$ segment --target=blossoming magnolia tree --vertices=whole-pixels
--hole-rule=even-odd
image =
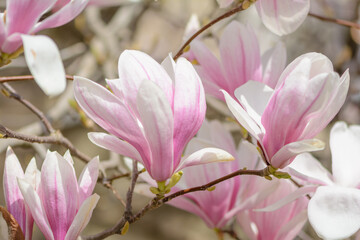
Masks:
[[[126,1],[108,0],[98,1],[76,0],[7,0],[0,20],[0,63],[2,74],[0,82],[4,97],[0,130],[0,150],[4,151],[3,182],[4,206],[0,208],[0,239],[47,239],[56,240],[101,239],[130,232],[128,239],[153,239],[145,233],[145,224],[131,225],[146,215],[157,216],[150,211],[166,204],[188,212],[187,218],[193,217],[197,223],[191,226],[199,235],[188,235],[189,226],[171,234],[159,233],[155,239],[174,239],[176,235],[189,239],[283,239],[344,239],[358,234],[360,227],[360,197],[359,186],[360,126],[344,123],[360,124],[358,66],[355,43],[344,46],[349,41],[350,29],[353,37],[360,29],[360,25],[350,19],[342,19],[340,9],[348,9],[347,16],[356,8],[352,1],[323,1],[322,15],[318,15],[319,5],[312,5],[309,0],[206,0],[199,8],[213,8],[213,14],[198,16],[189,11],[178,11],[180,5],[187,6],[188,1]],[[326,48],[303,47],[308,28],[327,35],[326,28],[334,28],[334,37],[327,36],[324,44],[342,46],[337,59],[328,59]],[[17,101],[40,120],[24,126],[34,120],[34,116],[16,117],[12,101]],[[328,171],[329,155],[323,153],[329,138],[332,157],[332,174]],[[167,32],[169,23],[185,29],[184,35]],[[158,212],[166,219],[187,222],[168,211]],[[162,27],[156,24],[160,10],[167,19]],[[57,46],[65,46],[76,38],[80,41],[72,46],[59,50]],[[23,65],[30,69],[31,75],[21,75]],[[46,29],[59,27],[67,23],[71,24],[52,31],[42,31]],[[298,43],[296,49],[287,47],[291,41]],[[248,18],[246,22],[233,19],[244,15]],[[142,198],[149,198],[148,204],[137,202]],[[212,235],[199,229],[215,229]],[[139,37],[145,31],[145,46]],[[179,51],[171,54],[172,47],[179,47]],[[315,151],[322,164],[310,153]],[[33,94],[39,88],[46,94]],[[325,11],[334,13],[331,17],[324,15]],[[193,14],[185,28],[185,19]],[[33,92],[27,95],[25,85]],[[14,81],[27,81],[24,86]],[[50,101],[52,106],[41,106]],[[331,128],[330,138],[326,131]],[[28,161],[29,154],[35,156]]]

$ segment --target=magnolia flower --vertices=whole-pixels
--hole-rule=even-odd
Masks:
[[[274,1],[266,0],[257,0],[255,4],[258,13],[264,25],[270,30],[276,34],[281,36],[282,35],[288,34],[293,32],[300,26],[307,16],[310,8],[310,0],[272,0]],[[217,0],[217,1],[221,8],[228,7],[235,0]]]
[[[349,85],[349,74],[347,70],[341,77],[333,71],[332,65],[329,59],[323,55],[318,53],[308,53],[297,58],[287,67],[281,75],[278,83],[274,90],[260,82],[250,81],[236,90],[235,95],[240,104],[236,101],[225,91],[223,91],[228,107],[242,126],[256,139],[262,149],[265,158],[268,164],[276,168],[283,168],[291,162],[295,156],[301,153],[320,150],[324,147],[322,142],[312,138],[318,134],[333,118],[337,113],[345,100]]]
[[[214,190],[194,192],[175,198],[168,203],[174,206],[189,211],[201,217],[209,228],[223,228],[237,213],[246,209],[252,208],[258,204],[276,188],[277,184],[272,184],[263,185],[267,180],[254,176],[236,176],[220,183],[216,185]],[[231,133],[226,130],[219,122],[215,121],[209,123],[205,121],[197,136],[188,145],[186,152],[192,152],[205,146],[213,146],[221,148],[236,156],[236,160],[230,162],[216,163],[191,167],[183,170],[183,176],[179,182],[172,190],[174,192],[179,190],[203,185],[245,167],[249,169],[259,169],[265,166],[260,160],[256,151],[252,146],[243,140],[236,149]]]
[[[194,41],[191,45],[190,51],[198,63],[195,67],[202,79],[206,93],[224,101],[224,98],[219,89],[225,89],[233,98],[235,89],[252,80],[264,83],[274,89],[286,64],[286,51],[282,43],[278,43],[275,47],[269,50],[262,56],[260,54],[259,43],[254,31],[250,26],[246,26],[236,21],[232,21],[225,29],[221,36],[219,45],[221,58],[221,63],[217,59],[205,45],[199,41]]]
[[[313,157],[309,154],[299,155],[290,166],[292,170],[292,174],[309,184],[321,185],[316,190],[309,203],[308,208],[308,215],[310,223],[320,237],[327,239],[344,239],[349,237],[355,233],[360,229],[360,180],[359,176],[360,172],[360,126],[356,125],[348,127],[345,122],[337,122],[333,127],[330,134],[330,147],[332,155],[332,175]]]
[[[99,165],[99,161],[96,157],[86,165],[77,182],[72,159],[68,152],[63,158],[58,153],[48,151],[41,170],[41,179],[37,188],[34,188],[34,181],[31,181],[27,178],[18,178],[18,185],[22,194],[24,201],[37,225],[44,235],[47,240],[72,240],[77,238],[86,226],[99,199],[97,194],[91,195],[97,181]],[[13,189],[17,190],[16,186],[8,185]]]
[[[21,47],[22,43],[21,40],[21,34],[33,34],[45,29],[57,27],[66,24],[75,18],[84,8],[89,0],[72,0],[56,12],[43,20],[40,20],[42,16],[48,12],[53,7],[57,0],[28,0],[24,1],[16,0],[7,0],[6,11],[2,15],[0,23],[0,42],[1,50],[4,59],[4,53],[11,54]]]
[[[259,212],[252,210],[241,211],[237,216],[237,220],[243,230],[251,240],[265,239],[282,240],[287,240],[294,239],[307,221],[306,209],[308,204],[308,200],[305,196],[275,211],[267,212]],[[261,202],[253,208],[261,208],[278,201],[279,200],[295,191],[297,187],[289,181],[283,179],[279,180],[275,179],[270,182],[262,182],[263,185],[271,185],[276,181],[279,186],[268,196]]]
[[[26,169],[25,175],[18,159],[11,148],[8,147],[6,154],[4,169],[3,182],[4,193],[6,204],[8,210],[14,217],[19,224],[24,234],[26,240],[32,240],[33,224],[34,221],[29,208],[25,205],[24,199],[18,186],[17,179],[20,178],[25,179],[31,186],[33,188],[37,191],[40,180],[40,173],[37,168],[35,158],[32,158]]]
[[[205,116],[206,105],[203,88],[201,81],[190,62],[181,57],[176,64],[170,56],[160,65],[149,56],[139,51],[124,51],[119,58],[119,79],[107,80],[112,92],[98,84],[84,78],[76,77],[74,84],[75,98],[86,114],[98,124],[110,133],[90,133],[89,137],[91,141],[99,146],[129,157],[142,163],[152,178],[159,182],[164,182],[177,172],[185,167],[214,161],[233,159],[230,155],[222,150],[210,148],[201,150],[187,157],[181,158],[184,147],[199,129]]]

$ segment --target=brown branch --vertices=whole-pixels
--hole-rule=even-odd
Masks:
[[[48,133],[53,133],[56,131],[55,130],[48,119],[46,118],[45,114],[41,111],[35,106],[32,103],[25,99],[16,92],[9,84],[4,82],[4,83],[0,84],[3,86],[4,90],[3,92],[7,97],[12,98],[16,100],[22,104],[26,107],[38,117],[44,125]]]
[[[19,81],[34,80],[34,77],[31,75],[24,75],[22,76],[10,76],[0,77],[0,83],[10,82]],[[73,80],[74,78],[74,77],[70,75],[66,75],[66,79],[69,80]]]
[[[0,125],[0,130],[1,138],[13,138],[33,143],[47,143],[61,145],[68,149],[72,155],[78,157],[78,158],[86,163],[90,161],[91,159],[86,155],[81,152],[75,148],[73,144],[58,131],[56,131],[53,135],[49,136],[33,136],[25,134],[19,133],[18,133],[7,128],[2,125]]]
[[[353,22],[341,19],[333,18],[326,17],[318,15],[313,13],[309,13],[308,15],[315,18],[319,19],[323,21],[332,22],[343,26],[355,28],[360,30],[360,24]]]
[[[142,210],[135,215],[129,219],[125,219],[125,214],[116,225],[111,228],[92,236],[83,236],[82,238],[86,240],[99,240],[112,235],[116,234],[120,234],[122,229],[126,222],[133,223],[137,221],[142,217],[148,212],[161,206],[172,199],[186,194],[192,192],[200,191],[204,191],[213,186],[219,183],[239,175],[251,175],[258,176],[262,177],[271,175],[268,167],[261,170],[250,170],[242,169],[215,180],[204,185],[192,188],[184,189],[169,195],[163,198],[156,197],[151,200]]]
[[[132,208],[132,200],[136,182],[139,175],[137,164],[137,161],[133,161],[133,166],[132,172],[131,183],[128,191],[127,194],[126,208],[124,214],[125,219],[128,221],[133,217]]]
[[[175,60],[179,58],[183,53],[183,52],[186,48],[196,37],[209,28],[216,23],[224,19],[233,15],[238,12],[245,10],[249,7],[251,3],[247,1],[245,1],[238,6],[234,8],[213,20],[204,26],[191,36],[183,45],[173,58]]]

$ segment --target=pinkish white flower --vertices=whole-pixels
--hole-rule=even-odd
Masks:
[[[237,216],[238,222],[243,230],[251,240],[269,239],[278,240],[290,240],[295,238],[307,221],[306,209],[308,204],[308,200],[305,196],[274,211],[268,212],[259,212],[252,210],[241,211]],[[298,188],[289,181],[282,179],[279,180],[275,179],[271,182],[263,182],[263,186],[274,184],[274,181],[278,182],[278,186],[274,191],[261,202],[253,207],[257,208],[261,208],[272,204],[292,193]]]
[[[360,163],[359,159],[360,153],[360,126],[354,125],[349,127],[343,122],[337,122],[333,127],[330,134],[330,147],[332,155],[332,175],[313,157],[309,154],[305,154],[299,155],[290,166],[292,174],[301,179],[306,183],[320,185],[316,190],[309,203],[308,210],[309,221],[319,236],[325,239],[345,239],[356,233],[360,228],[360,181],[359,177],[360,171]]]
[[[199,41],[195,41],[190,45],[191,57],[195,59],[198,63],[195,67],[203,81],[204,86],[206,93],[219,99],[224,101],[224,97],[218,89],[223,89],[229,93],[234,98],[234,90],[251,80],[261,82],[274,89],[286,64],[286,50],[281,42],[277,44],[274,48],[270,49],[261,56],[260,52],[259,43],[254,31],[249,25],[246,26],[236,21],[232,21],[224,30],[221,36],[219,46],[221,60],[219,61],[205,45]]]
[[[93,143],[110,150],[129,157],[142,163],[152,178],[159,182],[167,180],[175,173],[185,167],[215,161],[233,159],[229,154],[221,150],[212,148],[208,149],[203,149],[185,158],[181,157],[184,147],[196,133],[200,127],[205,116],[206,105],[203,87],[201,81],[190,62],[183,58],[178,59],[176,64],[170,56],[160,65],[149,56],[142,52],[126,50],[122,53],[119,59],[119,79],[107,80],[112,92],[98,84],[86,79],[78,77],[75,78],[75,98],[86,114],[111,134],[90,133],[89,138]]]
[[[252,208],[258,204],[276,189],[278,184],[264,184],[267,180],[261,178],[256,176],[238,176],[229,179],[216,185],[214,190],[210,191],[202,191],[190,193],[176,198],[170,201],[169,204],[193,213],[202,218],[209,228],[222,228],[238,213],[247,209]],[[215,163],[204,165],[194,166],[183,170],[183,176],[179,182],[172,190],[174,192],[179,190],[203,185],[245,167],[249,169],[259,169],[265,166],[258,155],[256,150],[247,141],[242,141],[237,149],[230,132],[227,131],[219,122],[215,121],[209,123],[205,121],[197,136],[188,145],[186,152],[192,152],[203,147],[209,146],[218,147],[225,150],[237,158],[231,162]]]
[[[287,34],[294,32],[302,23],[308,15],[310,7],[310,0],[257,0],[255,4],[258,13],[264,25],[270,30],[276,34],[281,36]],[[228,7],[235,0],[217,0],[217,1],[221,8]]]
[[[36,165],[36,161],[34,157],[28,165],[24,174],[22,168],[18,159],[11,148],[9,146],[6,153],[5,165],[4,168],[3,183],[4,193],[6,204],[8,210],[14,217],[19,224],[24,234],[26,240],[32,240],[33,224],[34,221],[30,209],[26,205],[22,194],[18,186],[17,179],[20,178],[25,179],[31,186],[33,188],[37,190],[39,185],[40,179],[40,173]]]
[[[72,0],[57,11],[43,20],[40,20],[42,16],[55,6],[56,0],[6,0],[6,13],[1,14],[0,25],[0,46],[2,53],[11,54],[21,47],[22,43],[21,38],[21,34],[33,34],[45,29],[57,27],[65,24],[74,19],[84,8],[89,0]]]
[[[75,240],[86,226],[99,199],[97,194],[91,195],[97,181],[99,165],[99,161],[96,157],[86,165],[77,182],[72,159],[68,152],[63,158],[58,153],[48,151],[41,170],[41,178],[36,189],[34,187],[34,182],[25,177],[25,178],[18,177],[18,185],[26,205],[37,225],[44,235],[47,240]],[[15,188],[15,186],[10,187]]]
[[[313,138],[331,121],[345,101],[349,85],[349,74],[347,70],[341,77],[333,71],[333,66],[329,59],[323,55],[318,53],[308,53],[297,58],[284,70],[274,90],[260,82],[250,81],[237,89],[234,93],[240,104],[236,101],[225,91],[223,91],[228,107],[242,126],[258,141],[261,146],[268,165],[269,164],[276,168],[283,168],[289,164],[296,155],[305,152],[321,150],[324,147],[322,142]]]

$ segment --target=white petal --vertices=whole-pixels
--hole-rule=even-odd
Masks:
[[[272,89],[263,83],[254,81],[249,81],[243,85],[235,90],[235,95],[236,97],[249,115],[253,119],[257,122],[258,126],[262,127],[261,121],[261,117],[273,93],[273,89]]]
[[[353,234],[360,228],[360,190],[356,189],[337,187],[322,186],[318,188],[316,192],[309,202],[308,211],[309,220],[312,226],[319,236],[326,239],[344,239],[351,236]]]
[[[100,161],[99,163],[99,157],[95,157],[85,166],[80,176],[78,181],[79,187],[79,205],[81,205],[85,199],[89,197],[93,191],[98,178]]]
[[[342,122],[337,122],[333,127],[330,134],[330,145],[332,156],[332,170],[334,178],[336,183],[341,185],[351,187],[355,187],[359,185],[360,181],[359,174],[360,176],[360,163],[359,159],[360,153],[360,126],[353,126],[347,127],[346,123]]]
[[[228,107],[239,123],[254,137],[259,141],[260,141],[260,137],[263,133],[263,132],[254,119],[252,119],[250,115],[240,106],[240,104],[235,101],[226,91],[222,90],[223,93]]]
[[[315,139],[307,139],[302,141],[294,142],[290,143],[281,148],[272,158],[270,161],[271,165],[277,168],[283,168],[290,164],[294,157],[301,153],[308,152],[323,150],[325,146],[325,145],[321,140]]]
[[[295,176],[307,182],[315,184],[328,185],[332,185],[333,183],[331,175],[327,169],[322,166],[320,162],[309,153],[304,153],[299,155],[294,159],[294,161],[287,167],[289,167],[289,171],[292,176],[296,175]]]
[[[215,148],[204,148],[194,153],[187,157],[183,157],[181,160],[176,172],[186,167],[203,164],[215,162],[231,161],[235,158],[230,154],[223,150]]]
[[[52,39],[46,36],[36,36],[22,35],[23,42],[24,46],[24,52],[26,61],[29,68],[31,72],[34,77],[36,82],[43,91],[49,96],[55,96],[61,93],[65,90],[66,84],[66,80],[64,67],[61,58],[59,51],[56,45]]]

